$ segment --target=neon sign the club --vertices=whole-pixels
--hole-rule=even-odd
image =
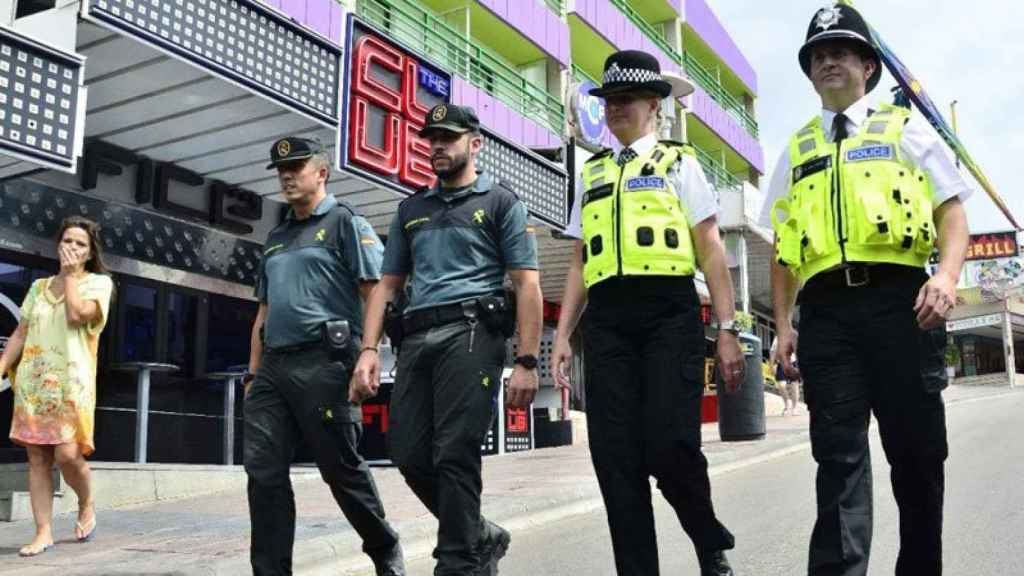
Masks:
[[[345,138],[338,148],[342,156],[339,166],[353,170],[405,193],[433,184],[435,177],[431,168],[429,143],[417,135],[426,114],[433,105],[450,101],[451,77],[425,61],[382,37],[358,21],[351,19],[348,71],[348,87],[346,98],[347,126],[340,132]]]

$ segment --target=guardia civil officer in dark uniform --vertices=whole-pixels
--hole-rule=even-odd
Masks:
[[[776,260],[772,264],[772,294],[778,333],[777,356],[791,376],[798,375],[790,359],[798,341],[791,318],[798,291],[800,306],[799,368],[809,409],[813,455],[817,463],[817,519],[810,542],[809,573],[815,575],[866,575],[872,535],[872,493],[868,430],[871,413],[875,415],[891,474],[892,488],[900,513],[900,551],[894,573],[905,576],[933,576],[941,573],[944,470],[947,446],[942,389],[947,385],[944,369],[945,317],[956,301],[955,291],[969,237],[962,202],[971,192],[955,168],[951,154],[923,120],[902,107],[869,104],[867,96],[881,76],[880,60],[861,15],[842,4],[819,10],[813,17],[799,55],[800,65],[821,98],[822,109],[792,136],[776,166],[761,222],[775,229]],[[924,266],[937,243],[940,263],[936,275],[928,277]]]
[[[512,191],[486,173],[477,173],[475,160],[483,145],[477,117],[472,108],[441,104],[428,111],[420,135],[429,141],[437,184],[403,201],[390,227],[381,280],[368,303],[364,333],[366,345],[378,342],[387,303],[395,300],[411,274],[409,300],[400,321],[401,339],[396,379],[391,398],[388,436],[391,456],[415,494],[439,520],[435,576],[496,575],[497,564],[510,543],[509,533],[481,517],[481,445],[492,420],[505,357],[505,341],[512,325],[518,323],[519,353],[508,386],[508,404],[528,408],[539,384],[536,368],[542,317],[535,235],[527,222],[527,209]],[[376,349],[365,346],[357,366],[352,398],[357,401],[375,393],[380,372]],[[507,318],[510,303],[504,301],[503,281],[507,273],[515,289],[516,318]]]
[[[719,366],[728,388],[734,390],[743,377],[743,359],[733,326],[734,294],[716,219],[718,204],[689,145],[656,138],[661,99],[692,93],[693,86],[684,79],[663,77],[657,59],[642,51],[621,51],[607,57],[602,86],[590,92],[605,99],[607,123],[618,143],[587,160],[578,181],[567,236],[578,238],[567,278],[551,368],[561,386],[567,386],[566,369],[573,359],[569,339],[583,312],[582,330],[586,375],[588,431],[592,458],[606,507],[618,575],[657,576],[659,567],[649,480],[652,475],[696,548],[702,576],[733,575],[723,551],[734,546],[733,536],[717,519],[712,505],[706,459],[701,451],[700,410],[704,387],[704,333],[693,274],[698,267],[703,270],[720,327],[718,341]]]
[[[356,450],[361,430],[361,409],[348,401],[347,387],[358,350],[362,319],[362,304],[379,277],[383,246],[367,221],[325,191],[331,164],[319,141],[288,136],[272,146],[269,169],[276,168],[283,195],[290,207],[284,222],[271,232],[264,247],[256,291],[260,304],[252,332],[249,369],[252,380],[245,399],[244,465],[249,478],[248,491],[252,529],[251,558],[254,575],[291,575],[296,508],[288,471],[297,445],[304,439],[311,447],[319,469],[346,518],[362,538],[364,551],[374,560],[377,575],[398,576],[405,574],[398,537],[385,519],[385,513],[368,466]]]

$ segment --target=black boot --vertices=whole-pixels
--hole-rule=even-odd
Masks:
[[[375,566],[375,572],[376,576],[406,576],[402,549],[400,543],[396,542],[393,546],[386,551],[378,555],[371,556]]]
[[[734,573],[726,557],[724,551],[719,550],[717,551],[703,552],[698,552],[698,556],[701,572],[701,576],[734,576]]]
[[[483,529],[478,547],[478,560],[477,569],[473,576],[498,576],[498,563],[506,553],[510,544],[511,537],[509,532],[490,521],[483,520]]]

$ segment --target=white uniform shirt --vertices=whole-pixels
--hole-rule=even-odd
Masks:
[[[900,149],[904,159],[908,160],[927,173],[934,187],[934,206],[938,206],[951,198],[958,197],[964,202],[973,192],[956,167],[953,153],[920,115],[915,113],[911,115],[903,130],[900,142]],[[771,230],[771,208],[776,199],[788,195],[791,185],[790,149],[787,141],[778,161],[769,186],[768,192],[758,223]],[[868,115],[868,103],[866,95],[845,110],[848,137],[855,136]],[[836,113],[826,109],[821,109],[821,124],[829,143],[834,141],[832,126]]]
[[[673,188],[687,212],[688,222],[691,228],[710,217],[716,216],[719,209],[718,199],[710,187],[700,166],[695,158],[687,154],[681,156],[680,162],[668,172],[669,183]],[[575,193],[568,226],[563,235],[579,239],[583,238],[581,223],[581,204],[584,191],[582,178],[576,178]],[[640,156],[645,156],[659,142],[654,134],[648,134],[635,142],[629,147]],[[612,147],[616,158],[624,147],[616,141]]]

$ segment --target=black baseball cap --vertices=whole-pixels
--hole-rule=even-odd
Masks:
[[[319,140],[299,137],[290,136],[280,139],[273,144],[270,152],[271,162],[267,165],[267,169],[273,169],[282,163],[306,159],[323,152],[323,146]]]
[[[420,137],[426,137],[432,130],[443,130],[458,133],[475,132],[480,130],[480,122],[473,107],[450,104],[440,104],[433,107],[426,115],[424,119],[424,127],[417,132]]]

